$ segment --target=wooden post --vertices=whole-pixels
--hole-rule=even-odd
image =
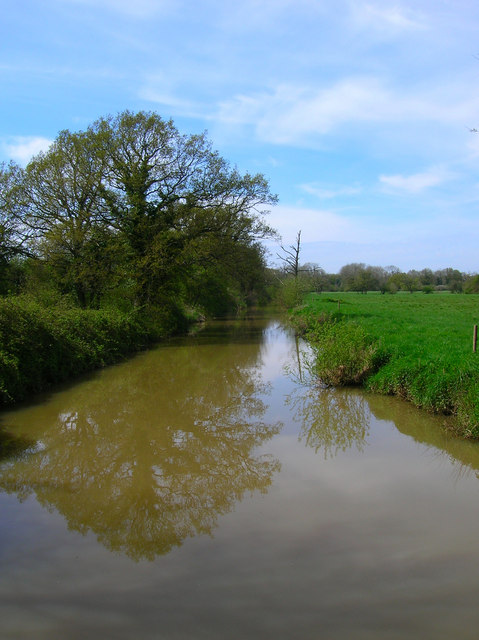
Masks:
[[[473,330],[473,350],[474,354],[476,352],[477,342],[477,335],[478,325],[474,325]]]

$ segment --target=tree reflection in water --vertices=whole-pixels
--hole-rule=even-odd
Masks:
[[[339,451],[345,451],[354,446],[358,451],[362,452],[366,443],[366,439],[369,433],[371,416],[367,400],[356,391],[350,391],[346,389],[331,389],[312,386],[298,389],[296,393],[288,397],[287,402],[293,409],[294,420],[299,423],[301,427],[299,439],[303,441],[317,453],[322,450],[325,459],[335,456]]]
[[[34,449],[35,443],[23,437],[18,437],[11,433],[2,429],[0,432],[0,461],[19,455],[27,451]]]
[[[370,428],[371,413],[367,400],[355,389],[322,387],[317,381],[315,373],[315,354],[308,345],[296,337],[293,364],[286,367],[287,374],[297,383],[297,387],[286,399],[286,404],[292,409],[293,419],[300,427],[299,441],[303,441],[317,453],[322,451],[325,459],[333,457],[340,451],[345,451],[354,446],[359,452],[363,451]]]
[[[255,454],[254,449],[280,431],[281,423],[267,424],[262,421],[266,407],[263,399],[268,390],[258,377],[259,345],[234,345],[234,352],[199,343],[195,346],[163,348],[140,356],[125,365],[109,369],[67,393],[60,393],[44,406],[26,412],[16,429],[43,443],[33,455],[7,461],[0,470],[0,487],[22,499],[33,493],[44,507],[57,510],[66,518],[69,528],[85,533],[92,530],[107,548],[124,553],[134,559],[152,559],[157,555],[166,553],[190,536],[213,532],[219,515],[227,513],[246,492],[266,490],[280,466],[275,458]]]

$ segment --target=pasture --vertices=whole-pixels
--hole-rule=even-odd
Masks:
[[[292,312],[293,321],[315,348],[317,356],[317,376],[327,383],[338,384],[361,384],[373,392],[398,395],[429,411],[453,415],[458,432],[465,437],[479,438],[479,353],[473,353],[473,326],[479,324],[479,295],[406,293],[392,294],[339,292],[309,295],[304,305]]]

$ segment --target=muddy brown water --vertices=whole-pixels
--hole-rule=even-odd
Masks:
[[[292,333],[275,318],[258,316],[237,321],[213,322],[195,336],[174,340],[1,415],[0,506],[0,638],[5,639],[235,639],[477,639],[479,624],[479,445],[454,439],[441,429],[441,419],[429,416],[394,398],[371,396],[352,390],[321,390],[308,380],[306,361]]]

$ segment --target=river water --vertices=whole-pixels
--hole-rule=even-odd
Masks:
[[[176,339],[1,415],[2,455],[0,462],[0,639],[165,639],[169,640],[288,639],[477,639],[479,625],[479,445],[453,439],[441,427],[441,421],[393,398],[370,396],[351,390],[321,389],[308,380],[305,349],[277,319],[255,317],[238,321],[214,322],[192,337]]]

